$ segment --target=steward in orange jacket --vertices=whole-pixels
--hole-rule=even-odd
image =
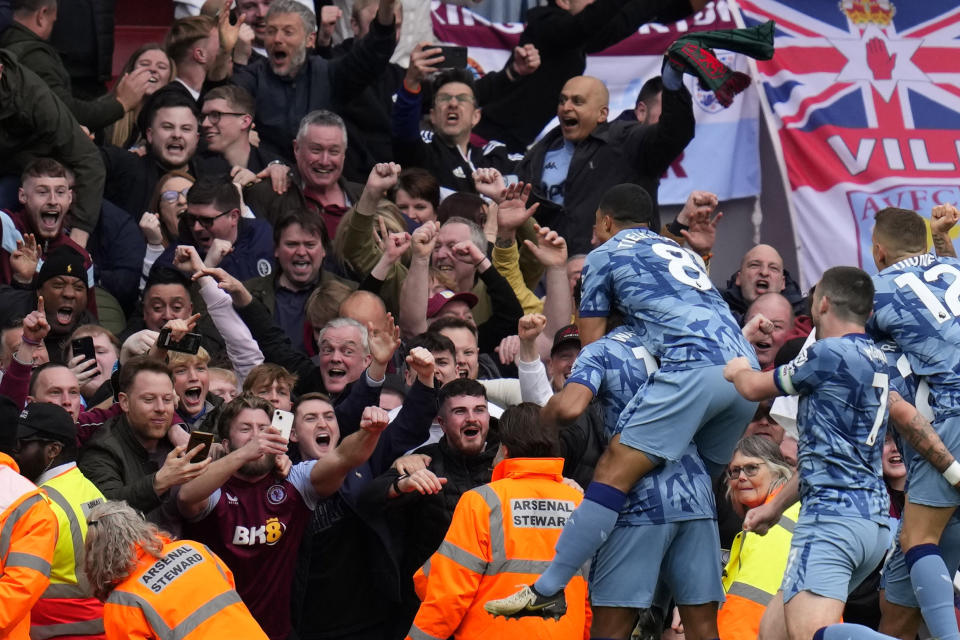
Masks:
[[[577,640],[589,637],[590,617],[585,578],[579,573],[566,588],[567,613],[559,621],[530,617],[518,620],[496,619],[482,609],[484,601],[509,596],[519,584],[531,584],[546,568],[554,555],[554,549],[565,522],[582,499],[582,493],[562,483],[563,458],[510,458],[499,463],[493,471],[492,482],[465,493],[458,503],[446,536],[438,550],[417,573],[415,580],[417,592],[423,600],[407,640],[428,640],[454,638],[458,640],[500,640],[522,638],[526,640]],[[506,437],[501,447],[509,447]]]
[[[58,531],[57,518],[36,486],[21,475],[15,460],[0,452],[0,638],[12,640],[30,640],[30,611],[47,587]]]
[[[103,613],[104,627],[108,639],[128,639],[179,638],[183,640],[268,640],[235,589],[233,576],[228,567],[203,544],[188,540],[172,541],[145,522],[124,502],[108,502],[94,508],[90,515],[85,558],[87,576],[98,597],[106,597]],[[126,532],[134,532],[134,539],[123,539]],[[110,553],[120,558],[111,560]]]

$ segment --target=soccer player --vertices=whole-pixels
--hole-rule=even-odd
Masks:
[[[590,586],[593,617],[590,636],[614,640],[629,639],[639,609],[656,606],[665,612],[670,595],[678,605],[688,640],[718,638],[716,623],[717,605],[724,597],[720,565],[715,560],[720,553],[711,480],[692,442],[677,462],[669,462],[645,477],[631,489],[610,538],[601,546],[591,566]],[[582,350],[563,389],[551,398],[542,412],[541,424],[570,423],[578,417],[595,397],[601,402],[608,438],[618,434],[619,413],[659,366],[633,330],[620,326]],[[691,565],[699,568],[697,580],[689,580]]]
[[[904,353],[914,373],[924,378],[929,386],[934,429],[954,457],[960,452],[960,297],[960,262],[956,258],[935,256],[927,253],[926,226],[922,217],[910,210],[887,208],[876,213],[872,252],[879,273],[873,278],[876,289],[873,315],[866,327],[875,339],[893,339]],[[904,512],[900,541],[909,574],[925,621],[932,635],[943,640],[955,640],[960,637],[953,607],[952,569],[948,570],[940,551],[941,535],[960,501],[960,493],[954,487],[960,480],[960,463],[951,464],[944,473],[934,465],[918,459],[908,466],[909,489]]]
[[[488,613],[517,617],[532,615],[552,616],[563,612],[562,588],[609,536],[631,489],[641,478],[666,461],[678,461],[692,440],[711,473],[720,473],[734,449],[757,405],[744,399],[722,379],[722,368],[727,361],[742,355],[753,368],[758,368],[754,349],[747,342],[718,291],[713,286],[698,257],[658,234],[659,220],[648,194],[635,184],[622,184],[609,189],[600,202],[594,232],[602,245],[589,254],[584,265],[580,328],[584,345],[607,333],[607,319],[616,312],[643,338],[649,351],[661,361],[661,369],[652,375],[646,387],[629,402],[622,415],[623,431],[614,437],[596,466],[594,479],[558,541],[556,559],[534,584],[507,598],[486,603]]]
[[[773,500],[748,512],[743,527],[748,530],[777,522],[784,508],[800,497],[802,504],[782,585],[761,620],[761,630],[786,628],[790,640],[808,640],[822,627],[840,621],[847,596],[880,562],[889,544],[888,499],[882,479],[882,451],[885,432],[889,379],[885,355],[863,331],[871,311],[874,291],[869,275],[854,267],[835,267],[825,272],[814,293],[811,312],[819,339],[792,361],[770,372],[753,372],[748,361],[739,358],[730,362],[723,374],[746,399],[761,400],[783,394],[800,395],[797,424],[799,432],[799,471]]]

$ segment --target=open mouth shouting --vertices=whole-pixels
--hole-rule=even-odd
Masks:
[[[198,385],[193,385],[186,388],[182,395],[183,405],[192,412],[200,409],[198,408],[203,406],[204,400],[202,387]]]
[[[336,393],[344,389],[348,383],[347,376],[347,371],[342,364],[337,363],[330,366],[324,371],[324,384],[328,392]]]
[[[60,230],[62,214],[62,210],[58,207],[52,207],[40,211],[38,228],[39,234],[44,237],[54,237]]]
[[[295,258],[291,263],[291,267],[292,275],[296,276],[305,277],[311,275],[313,267],[312,262],[308,259]]]
[[[320,452],[329,451],[332,447],[332,436],[329,430],[325,428],[319,428],[315,435],[315,442]]]
[[[55,318],[58,324],[65,327],[71,325],[75,318],[76,310],[75,306],[71,304],[64,304],[56,309]]]
[[[579,126],[579,121],[576,117],[570,116],[565,115],[559,119],[562,131],[566,131],[567,132],[572,131]]]
[[[163,149],[164,159],[171,163],[185,161],[187,153],[187,146],[185,141],[181,138],[174,138],[164,144]]]
[[[760,278],[756,281],[755,286],[756,292],[758,296],[771,291],[771,284],[769,280],[765,278]]]

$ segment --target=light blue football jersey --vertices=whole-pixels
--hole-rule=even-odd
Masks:
[[[656,366],[656,362],[645,349],[638,335],[627,327],[621,327],[583,348],[578,356],[566,384],[577,383],[589,388],[601,403],[608,437],[616,436],[620,413],[625,406],[644,385]],[[709,475],[692,442],[678,461],[668,463],[642,478],[629,493],[628,503],[621,511],[618,523],[629,525],[647,525],[715,517],[715,504]]]
[[[671,240],[647,229],[636,228],[621,231],[586,257],[583,273],[581,317],[609,317],[614,310],[622,315],[625,323],[635,331],[649,351],[658,358],[664,371],[690,369],[714,365],[723,365],[735,357],[746,356],[757,369],[756,352],[744,337],[728,306],[710,280],[700,259]]]
[[[776,369],[774,375],[777,386],[784,394],[799,395],[797,422],[799,434],[798,459],[802,513],[809,514],[858,517],[886,524],[889,503],[882,477],[882,454],[886,425],[886,408],[889,389],[888,359],[866,334],[849,334],[845,336],[819,339],[791,362]]]

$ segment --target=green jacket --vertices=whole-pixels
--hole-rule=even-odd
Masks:
[[[260,301],[269,311],[271,316],[275,315],[277,282],[281,272],[279,266],[272,272],[274,273],[246,280],[244,284],[253,297]],[[313,288],[318,287],[328,280],[336,280],[354,289],[357,287],[357,283],[321,269],[318,280]]]
[[[73,226],[87,232],[92,232],[99,217],[105,177],[104,165],[97,148],[84,132],[65,104],[55,95],[37,75],[19,63],[17,57],[4,49],[0,49],[0,63],[3,67],[0,77],[0,172],[19,175],[29,162],[38,157],[50,157],[59,161],[72,171],[75,177],[74,200],[71,210]]]
[[[125,415],[121,414],[107,421],[87,443],[81,451],[77,461],[80,471],[110,500],[125,500],[131,507],[147,514],[159,509],[166,498],[158,496],[153,487],[154,478],[165,457],[173,448],[166,438],[159,441],[156,453],[151,456],[137,439]]]
[[[120,119],[125,113],[124,108],[114,95],[108,94],[98,99],[89,101],[77,99],[72,94],[70,76],[57,51],[49,43],[15,21],[11,26],[0,35],[0,46],[17,56],[21,64],[38,75],[68,108],[80,123],[95,132]]]

